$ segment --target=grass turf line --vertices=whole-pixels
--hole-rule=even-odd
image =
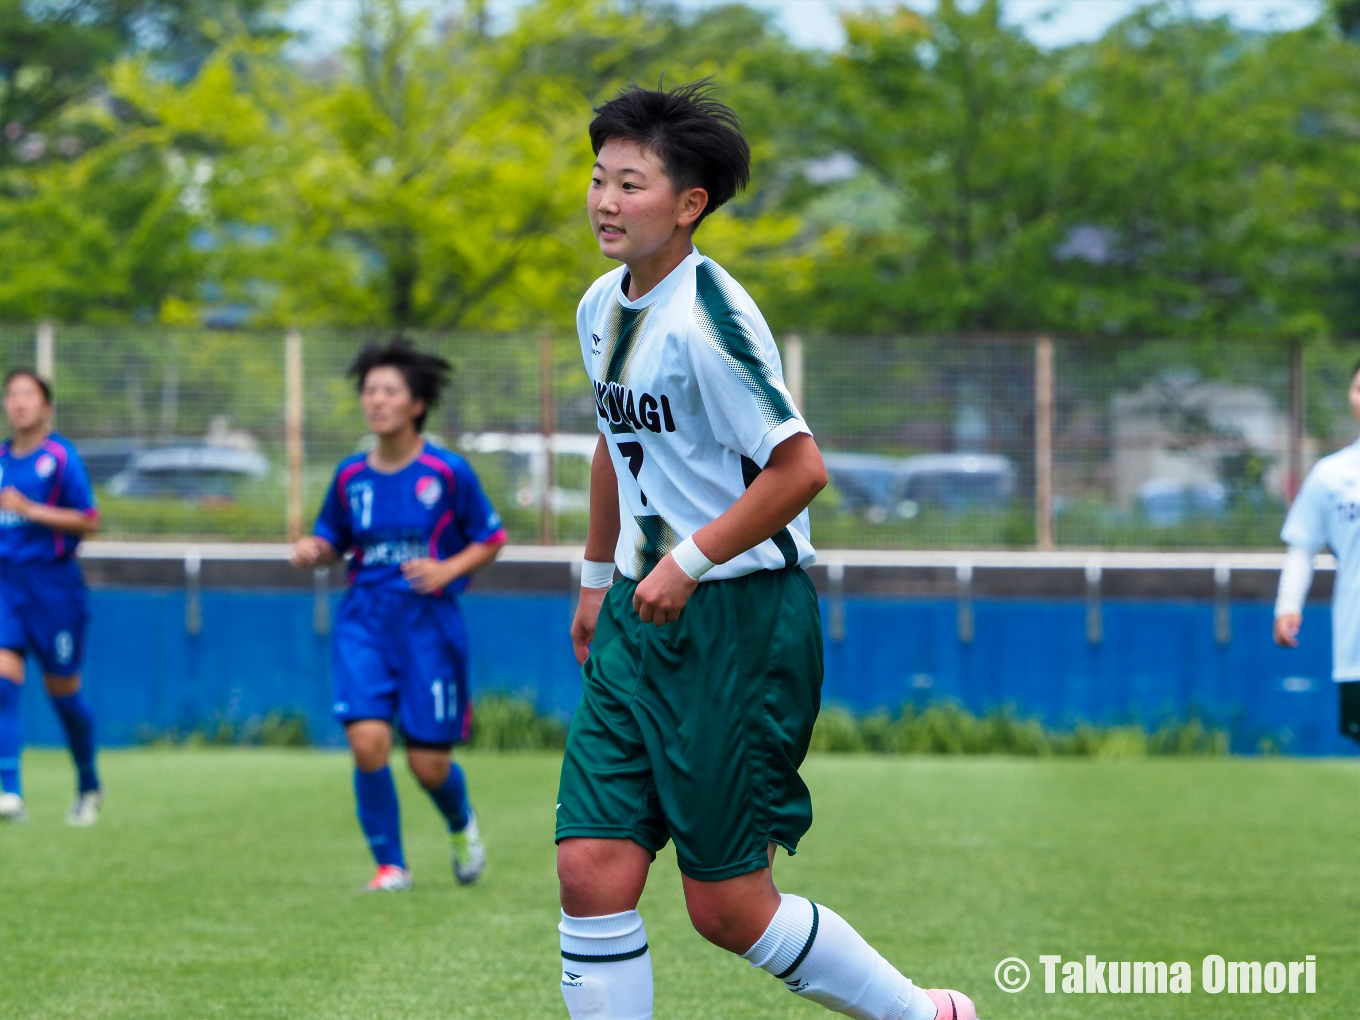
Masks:
[[[973,995],[988,1020],[1015,1018],[1352,1018],[1360,995],[1360,772],[1355,761],[1247,760],[1038,761],[825,755],[805,765],[818,817],[798,856],[775,864],[780,885],[835,907],[906,973],[927,985],[957,987]],[[334,752],[251,750],[106,752],[101,761],[110,795],[104,818],[94,830],[70,830],[62,821],[73,780],[64,755],[42,750],[25,756],[31,822],[0,828],[0,1017],[565,1018],[559,994],[552,828],[558,758],[548,753],[462,756],[491,855],[484,881],[464,890],[451,880],[440,822],[403,767],[398,770],[408,854],[418,884],[409,895],[361,895],[370,866],[352,814],[349,761]],[[658,859],[642,907],[653,947],[659,1018],[812,1018],[826,1013],[700,939],[687,925],[672,852]],[[1190,961],[1197,991],[1189,996],[1045,996],[1037,956]],[[1200,960],[1209,953],[1262,962],[1318,956],[1318,995],[1212,996],[1200,990]],[[996,990],[991,971],[1006,956],[1022,956],[1036,972],[1030,988],[1012,997]]]

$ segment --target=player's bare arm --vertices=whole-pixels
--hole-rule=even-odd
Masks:
[[[602,434],[598,439],[592,462],[590,489],[590,509],[585,560],[598,563],[612,562],[620,531],[618,483],[606,439]],[[594,635],[599,613],[608,588],[582,587],[571,630],[573,646],[578,663],[585,663]]]
[[[696,546],[715,564],[723,563],[772,537],[797,517],[827,484],[826,470],[813,436],[801,432],[785,440],[772,451],[768,464],[731,508],[693,535]],[[643,621],[661,625],[677,619],[699,582],[687,575],[669,554],[637,587],[633,604]]]
[[[1273,636],[1276,644],[1285,647],[1295,648],[1299,646],[1298,635],[1301,628],[1302,618],[1301,614],[1290,613],[1277,616],[1274,621]]]
[[[487,566],[495,560],[504,546],[504,542],[473,542],[456,554],[446,559],[422,558],[408,561],[402,565],[402,573],[415,591],[421,594],[429,594],[443,589],[459,578],[476,572]]]
[[[34,501],[14,487],[0,488],[0,510],[13,512],[33,523],[61,532],[87,538],[95,534],[99,527],[99,518],[97,514],[69,508],[52,506]]]
[[[339,560],[340,554],[329,541],[318,536],[303,536],[295,542],[289,563],[294,567],[302,569],[328,565]]]

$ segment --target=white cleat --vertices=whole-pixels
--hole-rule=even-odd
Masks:
[[[7,822],[18,823],[27,821],[28,816],[23,799],[20,795],[12,793],[0,793],[0,823]]]
[[[80,792],[66,816],[66,824],[77,827],[86,827],[93,826],[98,820],[103,800],[102,790]]]
[[[374,876],[365,887],[366,891],[378,892],[401,891],[408,890],[413,887],[413,880],[409,871],[396,865],[382,865],[377,868]]]
[[[475,813],[470,810],[468,823],[462,830],[450,834],[450,841],[452,849],[452,866],[454,875],[459,884],[468,885],[474,883],[483,872],[486,861],[486,851],[479,832]]]

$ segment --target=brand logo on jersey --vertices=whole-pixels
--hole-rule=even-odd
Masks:
[[[603,343],[603,339],[599,335],[592,333],[592,348],[597,349]]]
[[[433,476],[423,476],[417,480],[415,488],[416,499],[428,509],[432,509],[441,497],[443,490],[439,479]]]
[[[35,473],[41,478],[48,478],[53,475],[57,467],[57,463],[54,457],[50,454],[44,453],[38,457],[35,463]]]
[[[70,663],[74,654],[74,641],[70,631],[64,630],[55,635],[54,649],[58,663],[64,665]]]
[[[635,398],[633,391],[616,382],[602,383],[594,383],[598,416],[616,425],[627,423],[635,429],[644,429],[656,433],[677,431],[668,397],[662,394],[659,399],[646,392]]]

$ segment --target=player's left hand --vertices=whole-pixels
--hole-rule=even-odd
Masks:
[[[0,490],[0,510],[9,511],[24,517],[28,516],[33,502],[15,487],[6,487]]]
[[[454,580],[447,566],[447,562],[431,558],[419,558],[407,561],[402,564],[402,573],[413,589],[420,594],[430,594],[445,587]]]
[[[638,586],[634,592],[633,605],[642,621],[660,626],[676,620],[699,583],[683,571],[668,553]]]

